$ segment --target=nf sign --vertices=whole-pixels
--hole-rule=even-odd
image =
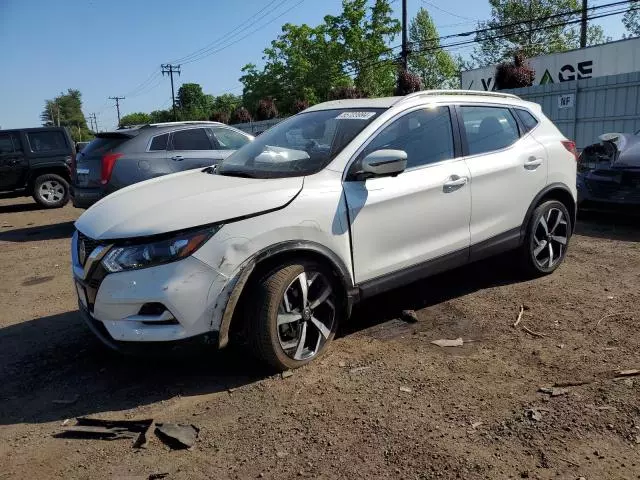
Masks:
[[[571,93],[572,94],[566,94],[558,96],[558,108],[561,109],[573,108],[575,104],[575,94]]]
[[[528,60],[535,73],[535,79],[533,85],[541,85],[566,82],[604,76],[640,71],[640,44],[640,38],[634,38],[576,50],[533,58]],[[462,89],[492,91],[496,89],[494,76],[496,64],[488,67],[467,71],[461,73],[461,85]]]

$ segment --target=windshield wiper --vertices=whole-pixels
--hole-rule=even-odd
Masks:
[[[242,171],[226,171],[224,172],[220,171],[216,173],[219,174],[217,175],[236,177],[249,178],[258,178],[257,176],[251,173]]]

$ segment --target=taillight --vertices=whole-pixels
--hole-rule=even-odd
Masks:
[[[110,180],[115,163],[119,158],[124,155],[121,153],[106,153],[102,158],[101,164],[102,168],[101,173],[101,182],[103,185],[107,184]]]
[[[575,142],[567,140],[563,140],[565,141],[561,141],[561,142],[566,149],[573,154],[576,161],[578,160],[578,155]]]

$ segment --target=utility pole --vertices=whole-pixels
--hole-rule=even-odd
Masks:
[[[98,133],[98,125],[96,115],[97,114],[93,113],[89,115],[90,122],[92,119],[93,123],[92,126],[95,125],[95,128],[92,128],[95,133]]]
[[[587,19],[588,0],[582,0],[582,15],[581,20],[580,43],[580,47],[584,49],[587,45],[587,26],[588,28]]]
[[[126,98],[124,97],[120,97],[117,96],[113,97],[107,97],[110,99],[115,100],[116,104],[118,121],[118,126],[120,126],[120,117],[119,100],[123,100]]]
[[[408,59],[409,51],[408,47],[407,26],[407,0],[402,0],[402,49],[401,53],[402,63],[402,67],[405,72],[408,71]]]
[[[177,121],[176,107],[174,86],[173,73],[180,75],[180,65],[161,64],[162,75],[168,74],[171,80],[172,100],[173,113],[174,121]]]

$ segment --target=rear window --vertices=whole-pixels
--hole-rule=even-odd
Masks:
[[[149,151],[162,151],[166,150],[169,136],[169,133],[157,136],[152,139],[149,149]]]
[[[526,110],[516,109],[516,113],[518,117],[521,121],[523,125],[526,133],[530,131],[538,125],[538,121],[531,113]]]
[[[65,137],[61,131],[44,131],[42,132],[33,132],[27,133],[28,141],[32,151],[37,153],[41,152],[45,152],[65,150],[68,148]]]
[[[101,156],[117,148],[128,140],[130,138],[122,135],[117,137],[99,137],[90,142],[79,154],[81,156]]]

